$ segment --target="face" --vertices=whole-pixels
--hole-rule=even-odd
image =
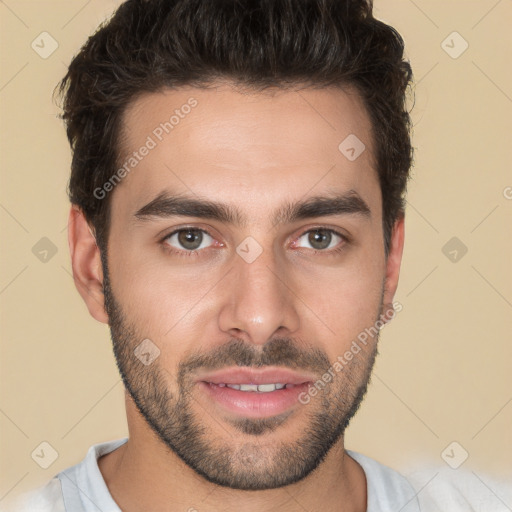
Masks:
[[[105,302],[118,366],[126,387],[145,422],[173,452],[208,481],[238,489],[270,489],[296,482],[315,469],[340,438],[364,395],[377,349],[377,336],[370,338],[341,370],[333,364],[349,350],[356,337],[380,318],[396,289],[397,271],[385,258],[382,225],[382,199],[374,163],[369,120],[356,94],[331,89],[242,94],[225,85],[207,90],[189,88],[145,95],[131,104],[125,115],[122,161],[130,170],[111,192],[111,223],[107,258],[103,262]],[[337,147],[352,133],[366,146],[358,158],[350,159]],[[176,111],[172,126],[165,124]]]

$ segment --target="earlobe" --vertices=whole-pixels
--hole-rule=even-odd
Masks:
[[[68,229],[68,240],[72,264],[73,278],[77,289],[84,301],[91,315],[100,322],[104,323],[108,323],[108,317],[106,313],[104,305],[103,284],[103,275],[101,263],[100,251],[97,245],[95,237],[80,208],[76,205],[72,205],[69,216]]]
[[[405,228],[405,216],[401,216],[395,223],[393,229],[390,242],[390,247],[386,265],[385,288],[383,300],[383,305],[392,305],[394,296],[398,285],[399,276],[402,257],[404,244]]]

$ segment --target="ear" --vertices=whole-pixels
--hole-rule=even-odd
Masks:
[[[84,301],[91,315],[100,322],[104,323],[108,323],[108,316],[105,310],[104,304],[103,285],[103,274],[100,255],[100,251],[97,245],[96,240],[80,208],[76,205],[72,205],[70,212],[68,226],[68,240],[72,264],[73,278],[77,289]]]
[[[399,276],[404,244],[404,234],[405,214],[395,221],[391,237],[389,252],[386,264],[385,289],[383,299],[383,316],[380,318],[386,322],[393,317],[393,300],[398,284]]]

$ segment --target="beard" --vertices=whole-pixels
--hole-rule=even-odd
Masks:
[[[223,420],[211,416],[223,429],[225,435],[219,435],[208,429],[196,410],[205,415],[209,414],[193,396],[195,384],[193,370],[212,370],[236,366],[259,368],[272,365],[324,374],[331,365],[327,355],[319,349],[303,350],[298,343],[288,338],[274,338],[262,347],[257,347],[235,338],[211,351],[190,356],[179,363],[174,376],[155,359],[150,365],[143,365],[133,352],[146,336],[137,331],[137,326],[128,321],[110,286],[106,258],[101,257],[103,263],[105,308],[108,315],[115,360],[125,387],[143,418],[162,442],[188,466],[211,483],[239,490],[262,490],[279,488],[302,480],[317,468],[344,433],[351,419],[355,415],[366,392],[377,353],[378,332],[373,345],[369,344],[354,357],[302,410],[289,411],[275,417],[225,419],[245,440],[238,439],[222,424]],[[292,442],[260,442],[263,435],[286,428],[286,421],[293,412],[303,414],[301,436]],[[177,393],[169,391],[169,378],[177,383]],[[382,295],[381,306],[377,319],[382,312]]]

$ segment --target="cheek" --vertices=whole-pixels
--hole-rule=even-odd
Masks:
[[[175,330],[185,325],[190,328],[198,323],[194,319],[200,309],[201,303],[206,299],[205,295],[212,287],[215,282],[215,277],[211,272],[201,271],[189,272],[176,265],[170,266],[162,265],[160,258],[156,261],[146,258],[134,251],[132,254],[126,253],[121,256],[113,257],[109,264],[110,278],[113,291],[129,321],[137,326],[139,332],[149,337],[153,336],[157,339],[163,340],[166,335],[171,336]]]
[[[372,257],[364,258],[360,254],[351,261],[336,268],[323,269],[310,272],[299,281],[297,290],[299,295],[309,307],[312,313],[305,312],[311,319],[312,338],[321,329],[331,341],[329,345],[329,353],[333,350],[340,351],[363,331],[374,324],[380,312],[382,293],[382,282],[384,277],[380,266],[377,260],[372,261]],[[303,317],[302,328],[309,328],[303,321],[308,319]]]
[[[159,350],[158,363],[170,388],[175,389],[176,369],[179,363],[200,347],[209,321],[206,316],[211,315],[212,308],[205,309],[208,304],[206,292],[212,287],[205,280],[203,273],[192,275],[184,275],[174,268],[170,270],[152,264],[147,261],[131,261],[124,257],[122,265],[117,265],[111,277],[113,291],[129,323],[134,326],[137,337],[141,340],[148,339],[155,343]],[[139,340],[134,340],[133,344],[138,344]]]

